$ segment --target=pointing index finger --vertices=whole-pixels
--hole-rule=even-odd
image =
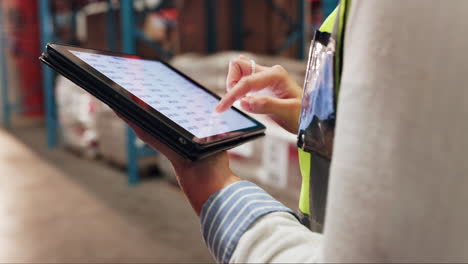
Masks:
[[[272,81],[272,74],[271,70],[266,70],[256,74],[245,77],[232,88],[222,99],[217,105],[215,110],[219,113],[223,112],[230,108],[235,101],[245,96],[248,92],[253,91],[258,91],[270,85]]]

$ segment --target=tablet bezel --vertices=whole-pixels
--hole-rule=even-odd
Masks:
[[[48,46],[65,57],[80,68],[93,75],[104,83],[113,90],[121,95],[137,106],[144,110],[164,123],[179,133],[183,137],[198,145],[207,147],[211,145],[221,143],[227,140],[238,138],[244,135],[250,135],[256,131],[261,132],[265,131],[265,126],[253,118],[234,107],[232,109],[253,122],[254,126],[211,136],[203,138],[199,138],[194,135],[146,103],[93,67],[69,51],[69,50],[98,54],[128,58],[156,61],[161,63],[190,82],[197,87],[203,90],[220,101],[220,97],[183,73],[179,71],[167,63],[161,60],[146,58],[141,56],[107,51],[82,48],[72,46],[57,44],[49,44]]]

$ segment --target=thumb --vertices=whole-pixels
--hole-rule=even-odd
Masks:
[[[243,109],[251,113],[262,114],[267,114],[271,118],[279,125],[288,131],[294,134],[298,131],[299,116],[301,103],[301,99],[297,98],[283,99],[267,96],[251,96],[243,99],[240,102]]]
[[[269,96],[250,96],[242,99],[240,103],[243,109],[249,112],[259,114],[264,114],[275,115],[281,118],[288,119],[291,115],[295,115],[300,107],[300,100],[296,99],[282,99]]]

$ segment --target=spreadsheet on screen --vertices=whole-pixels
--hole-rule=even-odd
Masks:
[[[221,114],[214,111],[219,99],[200,88],[161,62],[148,60],[121,57],[70,50],[70,52],[126,90],[198,138],[203,138],[255,126],[255,123],[239,113],[231,109]]]

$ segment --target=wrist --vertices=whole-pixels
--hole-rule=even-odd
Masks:
[[[222,153],[199,161],[180,164],[173,164],[177,177],[180,186],[196,213],[200,216],[201,208],[210,196],[227,186],[233,183],[241,180],[229,169],[229,165],[226,153]]]
[[[206,171],[195,169],[188,169],[190,170],[176,172],[180,187],[183,191],[197,215],[200,215],[202,207],[209,197],[218,191],[231,184],[241,180],[229,170],[229,172],[215,171],[217,170],[210,171]]]

